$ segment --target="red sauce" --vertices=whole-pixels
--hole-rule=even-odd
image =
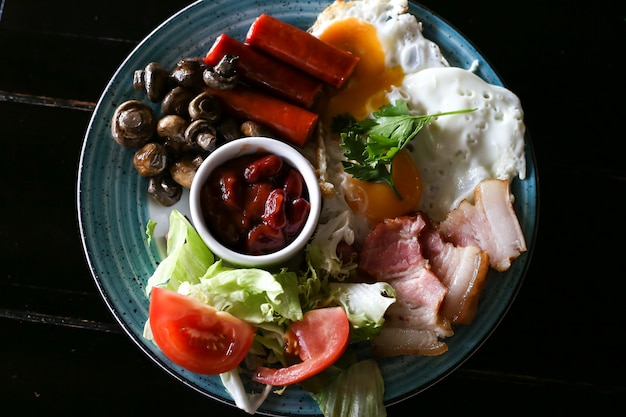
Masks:
[[[301,174],[276,154],[252,154],[238,157],[223,164],[213,171],[201,189],[201,208],[211,231],[220,242],[231,249],[245,254],[258,255],[270,253],[280,250],[292,242],[302,229],[310,211],[307,191]]]

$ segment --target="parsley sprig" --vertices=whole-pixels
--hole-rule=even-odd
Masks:
[[[332,130],[340,134],[346,160],[342,161],[345,172],[362,181],[388,184],[401,201],[402,197],[394,185],[391,169],[391,163],[396,154],[406,146],[417,134],[422,128],[436,117],[471,112],[477,109],[469,109],[438,113],[429,115],[410,115],[406,101],[398,100],[393,104],[386,104],[373,113],[373,117],[358,121],[350,114],[339,115],[333,118]]]

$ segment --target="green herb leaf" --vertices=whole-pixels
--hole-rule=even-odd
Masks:
[[[393,183],[391,164],[394,157],[401,150],[414,138],[421,129],[435,118],[442,116],[472,112],[476,108],[426,115],[411,115],[406,102],[398,99],[394,104],[386,104],[373,113],[373,117],[359,121],[349,114],[337,116],[333,119],[332,127],[334,131],[340,133],[346,161],[343,161],[344,170],[355,178],[362,181],[387,183],[398,197],[402,198]]]

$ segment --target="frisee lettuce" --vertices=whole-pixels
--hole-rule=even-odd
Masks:
[[[337,249],[339,244],[343,241],[351,245],[354,241],[354,232],[350,226],[350,217],[348,211],[344,211],[328,221],[327,223],[319,225],[314,235],[312,240],[306,248],[306,255],[312,267],[327,276],[340,281],[343,281],[353,274],[358,266],[354,259],[340,259]]]
[[[329,284],[337,300],[345,310],[352,327],[350,335],[351,343],[367,340],[379,335],[384,321],[384,314],[390,305],[395,302],[395,291],[390,284],[383,282],[377,282],[375,283],[333,283]]]

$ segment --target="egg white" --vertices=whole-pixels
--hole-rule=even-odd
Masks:
[[[412,154],[421,173],[424,187],[420,209],[436,220],[441,220],[464,199],[473,202],[473,192],[479,182],[487,178],[511,179],[517,176],[524,180],[526,171],[524,148],[525,126],[523,120],[523,112],[519,98],[506,88],[489,84],[470,71],[455,67],[427,69],[405,76],[402,85],[388,94],[388,100],[405,99],[410,109],[417,114],[432,114],[463,109],[477,109],[470,113],[440,117],[424,127],[412,142]]]

